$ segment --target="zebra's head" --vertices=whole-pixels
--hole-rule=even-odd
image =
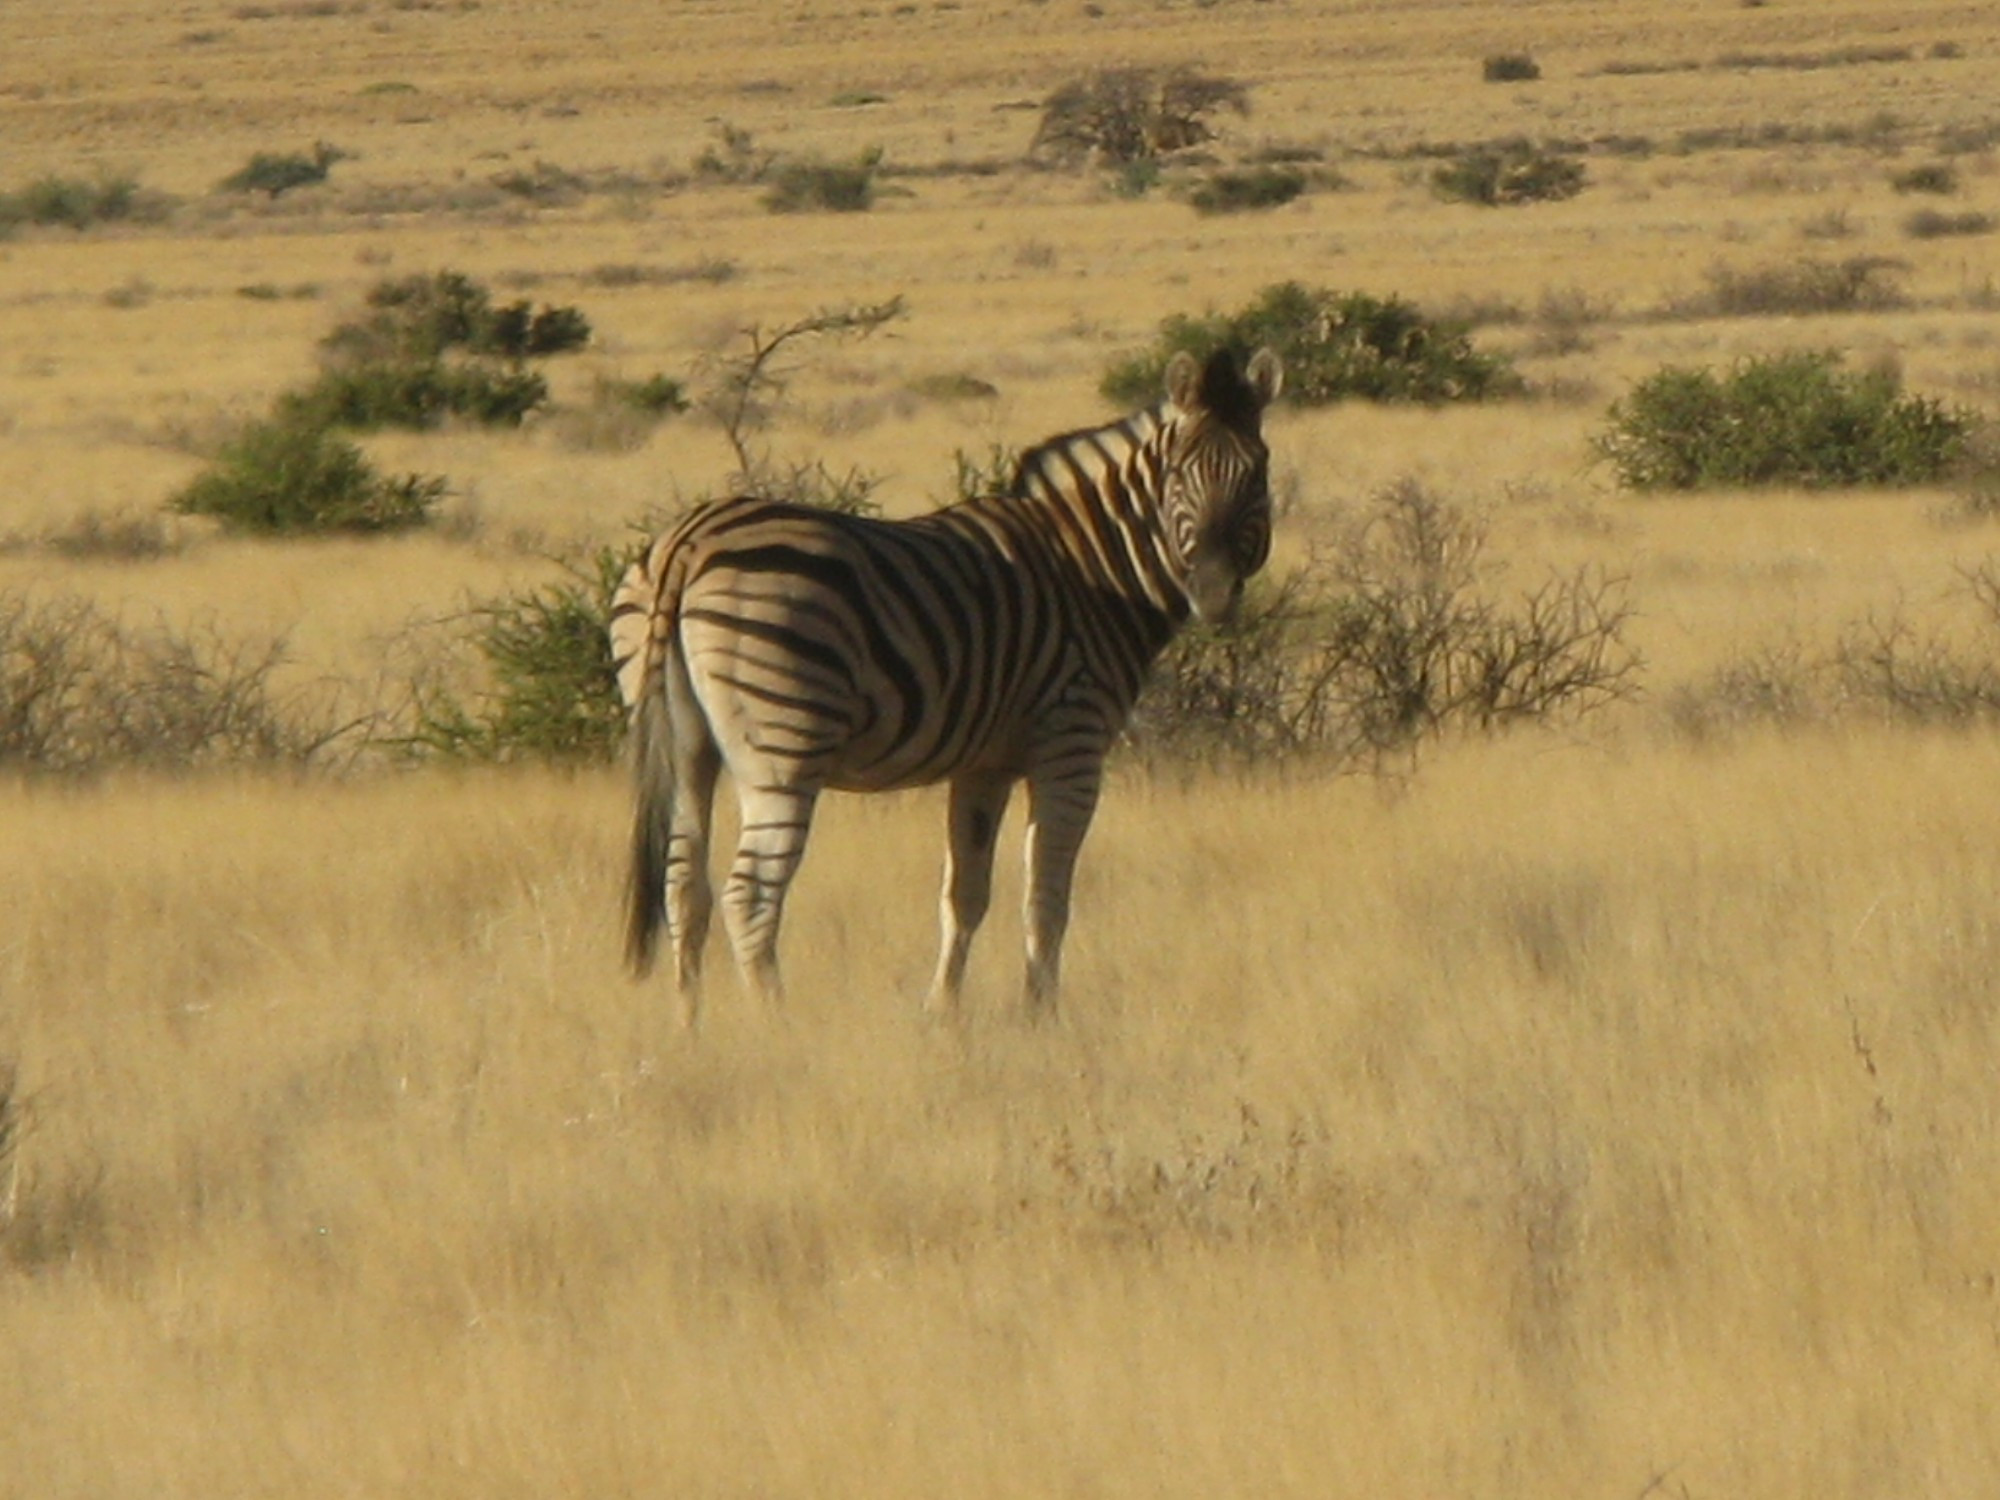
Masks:
[[[1272,511],[1268,479],[1268,453],[1261,435],[1261,413],[1282,389],[1281,359],[1269,347],[1258,350],[1240,370],[1235,355],[1223,349],[1201,362],[1187,352],[1176,355],[1166,370],[1169,438],[1162,496],[1162,518],[1171,558],[1197,618],[1206,621],[1226,618],[1238,603],[1245,581],[1262,568],[1270,551]]]

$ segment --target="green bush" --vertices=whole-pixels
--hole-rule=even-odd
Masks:
[[[545,404],[549,391],[544,377],[530,370],[434,360],[347,365],[326,369],[307,389],[282,396],[278,409],[281,421],[306,426],[336,426],[365,431],[385,427],[431,429],[450,416],[490,426],[518,426],[527,414]]]
[[[1306,189],[1306,178],[1302,172],[1290,166],[1265,165],[1246,168],[1214,172],[1190,192],[1188,201],[1199,212],[1205,214],[1224,213],[1275,207],[1294,200]]]
[[[651,416],[662,417],[687,411],[690,405],[683,383],[661,372],[637,381],[607,376],[601,379],[598,388],[604,400]]]
[[[1338,292],[1290,282],[1269,286],[1235,315],[1170,316],[1150,350],[1116,361],[1099,385],[1103,395],[1124,407],[1158,400],[1169,360],[1183,349],[1203,358],[1220,346],[1248,350],[1267,345],[1279,351],[1286,369],[1284,400],[1312,406],[1347,398],[1430,403],[1480,399],[1517,392],[1522,385],[1504,357],[1476,350],[1461,325],[1430,319],[1402,299]]]
[[[1610,409],[1608,428],[1593,440],[1597,453],[1611,462],[1622,484],[1641,490],[1744,485],[1910,485],[1934,482],[1945,476],[1960,457],[1975,425],[1972,414],[1927,398],[1903,395],[1893,370],[1843,371],[1837,355],[1825,352],[1792,352],[1741,362],[1725,375],[1703,368],[1663,367]]]
[[[1513,142],[1474,148],[1432,169],[1432,186],[1437,195],[1450,201],[1463,201],[1488,206],[1516,206],[1534,202],[1561,200],[1576,196],[1585,187],[1586,169],[1573,157],[1539,148],[1527,142]]]
[[[171,510],[215,517],[231,530],[254,533],[375,532],[407,528],[424,523],[447,488],[442,479],[411,474],[393,478],[381,475],[354,444],[312,422],[282,417],[253,423],[223,449],[212,466],[169,500]]]
[[[768,169],[766,176],[769,186],[762,200],[769,211],[786,213],[807,211],[860,212],[873,206],[876,178],[883,152],[875,146],[848,163],[805,159],[782,161]]]
[[[584,347],[592,333],[587,319],[576,307],[536,306],[524,300],[496,307],[487,288],[462,273],[447,270],[378,283],[366,296],[371,312],[360,320],[340,325],[323,342],[323,350],[333,360],[355,362],[429,362],[452,350],[513,360],[557,354]]]
[[[585,762],[610,760],[622,738],[626,715],[618,692],[607,633],[612,596],[622,575],[645,546],[641,543],[625,548],[604,547],[582,562],[564,562],[565,577],[557,582],[482,603],[469,611],[470,645],[480,664],[480,684],[468,693],[433,691],[420,694],[415,728],[405,744],[414,753],[481,761],[546,760]]]
[[[461,273],[446,271],[378,283],[368,294],[369,314],[339,326],[322,341],[322,373],[310,387],[282,399],[280,416],[307,425],[337,425],[364,430],[387,426],[425,429],[453,416],[484,425],[515,426],[548,400],[546,379],[524,367],[526,361],[581,348],[592,335],[587,317],[573,306],[537,306],[525,300],[496,305],[486,287]]]

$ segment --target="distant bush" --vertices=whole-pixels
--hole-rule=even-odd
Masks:
[[[760,181],[773,162],[771,153],[758,149],[750,130],[719,120],[713,125],[714,140],[698,154],[692,165],[695,176],[712,182],[738,184]]]
[[[420,689],[415,727],[405,744],[411,753],[467,760],[592,762],[611,759],[623,735],[626,714],[618,692],[608,638],[611,599],[619,581],[645,544],[602,548],[581,562],[565,562],[562,580],[478,604],[467,613],[470,648],[479,660],[479,684],[468,690]]]
[[[1612,464],[1621,483],[1639,490],[1745,485],[1909,485],[1936,482],[1953,469],[1974,426],[1973,415],[1927,398],[1903,395],[1894,371],[1843,372],[1834,353],[1785,353],[1744,361],[1722,376],[1711,370],[1667,367],[1647,378],[1611,408],[1607,429],[1593,440],[1597,453]]]
[[[1810,650],[1795,640],[1749,648],[1697,680],[1677,686],[1664,700],[1669,724],[1689,738],[1702,742],[1754,728],[1792,729],[1862,719],[1905,725],[1963,727],[2000,722],[2000,565],[1990,560],[1964,573],[1960,596],[1971,605],[1972,629],[1919,626],[1900,606],[1846,622],[1830,646]]]
[[[1890,310],[1907,304],[1899,279],[1907,268],[1902,262],[1879,256],[1852,256],[1836,263],[1809,258],[1747,271],[1716,264],[1707,271],[1708,293],[1672,308],[1681,315],[1754,316],[1790,316]]]
[[[808,211],[859,212],[868,210],[874,203],[875,180],[883,155],[879,147],[870,148],[848,163],[804,159],[779,161],[764,173],[768,186],[762,201],[769,211],[784,213]]]
[[[235,644],[205,630],[132,629],[88,602],[70,598],[36,599],[0,591],[0,772],[73,775],[124,767],[176,770],[226,763],[302,763],[316,758],[357,725],[340,723],[329,700],[315,691],[283,692],[272,679],[284,660],[283,643]]]
[[[1409,302],[1359,293],[1342,293],[1291,282],[1269,286],[1237,314],[1169,317],[1151,349],[1115,362],[1100,383],[1100,391],[1114,403],[1131,407],[1159,400],[1167,362],[1182,350],[1204,357],[1221,346],[1248,350],[1269,344],[1286,362],[1285,400],[1308,406],[1349,398],[1430,403],[1480,399],[1517,392],[1522,385],[1503,356],[1477,351],[1461,326],[1429,319]]]
[[[212,466],[171,498],[168,506],[178,513],[213,516],[231,530],[253,533],[374,532],[402,529],[424,523],[447,489],[444,480],[411,474],[393,478],[381,475],[353,443],[311,421],[281,417],[254,422],[224,448]]]
[[[1248,113],[1248,90],[1242,83],[1183,67],[1168,69],[1129,67],[1102,70],[1062,84],[1046,98],[1031,151],[1068,164],[1091,160],[1110,166],[1154,159],[1204,144],[1216,136],[1212,120],[1219,111]]]
[[[516,426],[548,400],[547,382],[525,362],[582,348],[592,335],[587,317],[573,306],[537,306],[525,300],[497,305],[486,287],[459,272],[445,271],[378,283],[368,294],[369,313],[334,329],[322,342],[322,373],[310,387],[281,399],[280,414],[289,421],[366,430],[384,426],[430,428],[450,416],[487,425]]]
[[[293,425],[342,427],[363,431],[386,427],[429,429],[451,416],[489,426],[518,426],[528,414],[547,403],[547,381],[535,371],[475,362],[452,363],[435,359],[421,362],[365,363],[327,368],[310,386],[279,398],[278,411],[281,420]]]
[[[346,158],[349,154],[323,141],[315,144],[310,153],[255,153],[246,165],[222,180],[219,186],[222,190],[241,193],[262,192],[274,199],[293,189],[325,181],[333,164]]]
[[[1575,157],[1544,149],[1527,142],[1512,142],[1467,150],[1432,169],[1432,188],[1440,198],[1489,206],[1516,206],[1536,202],[1569,199],[1582,191],[1586,181],[1585,167]]]
[[[87,229],[103,223],[127,221],[153,222],[166,217],[174,201],[167,195],[142,189],[135,177],[114,174],[93,179],[68,178],[50,175],[37,180],[17,192],[0,196],[0,228],[20,224]]]
[[[570,352],[589,343],[591,325],[578,308],[566,306],[536,306],[525,300],[496,306],[488,289],[465,274],[449,270],[380,282],[367,293],[368,315],[335,328],[321,346],[330,357],[357,362],[429,361],[451,350],[515,360]]]
[[[1956,169],[1945,161],[1924,164],[1892,174],[1889,181],[1895,191],[1902,194],[1922,193],[1926,194],[1949,195],[1958,191],[1959,181]]]
[[[1266,165],[1213,172],[1189,193],[1189,203],[1201,214],[1214,214],[1275,207],[1296,199],[1306,188],[1306,176],[1296,168],[1282,165]]]
[[[1540,66],[1528,53],[1490,55],[1482,61],[1482,78],[1487,82],[1525,82],[1538,80],[1541,76]]]
[[[1991,233],[1997,225],[1994,216],[1978,211],[1947,213],[1932,209],[1922,209],[1911,214],[1903,222],[1903,231],[1912,238],[1925,239],[1958,236],[1970,236]]]
[[[599,389],[607,400],[650,415],[663,416],[685,412],[690,405],[683,383],[660,372],[644,379],[634,380],[607,378],[600,381]]]

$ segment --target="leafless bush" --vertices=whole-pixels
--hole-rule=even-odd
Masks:
[[[1193,629],[1171,651],[1140,707],[1133,736],[1143,748],[1206,758],[1268,760],[1306,753],[1373,765],[1457,729],[1480,731],[1590,710],[1631,692],[1639,661],[1623,637],[1631,615],[1623,581],[1589,571],[1554,576],[1508,600],[1490,588],[1500,570],[1486,559],[1487,534],[1478,517],[1407,480],[1382,491],[1337,547],[1260,594],[1228,626]]]
[[[1695,682],[1680,685],[1664,699],[1668,721],[1681,735],[1698,742],[1708,742],[1754,727],[1796,728],[1825,718],[1836,686],[1829,661],[1811,656],[1797,640],[1741,652]]]
[[[281,690],[274,678],[285,657],[283,641],[254,644],[227,640],[213,630],[134,629],[78,598],[33,601],[17,594],[0,594],[0,770],[77,775],[122,766],[179,770],[220,763],[304,764],[323,757],[363,725],[341,722],[325,692]]]
[[[1965,574],[1960,595],[1974,617],[1969,630],[1918,624],[1900,604],[1847,623],[1830,647],[1814,651],[1795,641],[1755,649],[1737,656],[1703,678],[1676,690],[1666,700],[1669,721],[1677,731],[1700,742],[1752,728],[1790,729],[1860,719],[1907,725],[1969,726],[2000,721],[2000,561],[1990,560]]]
[[[858,304],[822,310],[773,329],[757,322],[735,330],[726,346],[704,359],[696,373],[703,390],[698,404],[721,427],[739,466],[731,483],[746,491],[853,509],[866,509],[868,483],[857,493],[852,481],[860,471],[838,476],[818,462],[782,463],[754,439],[784,396],[796,371],[793,361],[799,346],[814,339],[866,338],[904,316],[905,301],[898,295],[878,304]]]
[[[1679,316],[1787,316],[1882,311],[1907,306],[1908,299],[1900,280],[1909,268],[1906,263],[1887,257],[1863,255],[1832,262],[1808,258],[1748,271],[1717,264],[1707,271],[1708,291],[1672,305],[1669,310]]]
[[[1967,725],[2000,717],[2000,666],[1991,655],[1969,653],[1965,647],[1941,633],[1919,629],[1899,610],[1849,626],[1835,650],[1833,662],[1844,697],[1894,721],[1915,724]],[[1975,590],[1985,587],[1989,603],[1994,579],[1989,565],[1987,572],[1975,575]]]

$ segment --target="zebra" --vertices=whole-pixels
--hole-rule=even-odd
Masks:
[[[940,952],[927,1003],[936,1012],[956,1007],[972,938],[988,909],[996,832],[1015,784],[1028,784],[1025,1005],[1032,1016],[1053,1010],[1076,859],[1099,797],[1104,763],[1152,664],[1187,618],[1224,618],[1270,553],[1271,505],[1261,415],[1283,386],[1279,356],[1263,348],[1240,367],[1234,354],[1176,355],[1165,368],[1165,401],[1104,426],[1061,434],[1022,454],[1005,491],[904,520],[873,519],[745,495],[699,507],[654,542],[621,578],[609,616],[611,650],[635,745],[636,802],[628,883],[627,960],[636,977],[652,970],[663,919],[670,933],[684,1025],[697,1022],[705,941],[714,903],[707,864],[712,802],[720,769],[728,768],[740,802],[740,834],[720,901],[737,962],[749,990],[773,1002],[782,995],[775,947],[782,909],[822,790],[873,791],[949,783]]]

